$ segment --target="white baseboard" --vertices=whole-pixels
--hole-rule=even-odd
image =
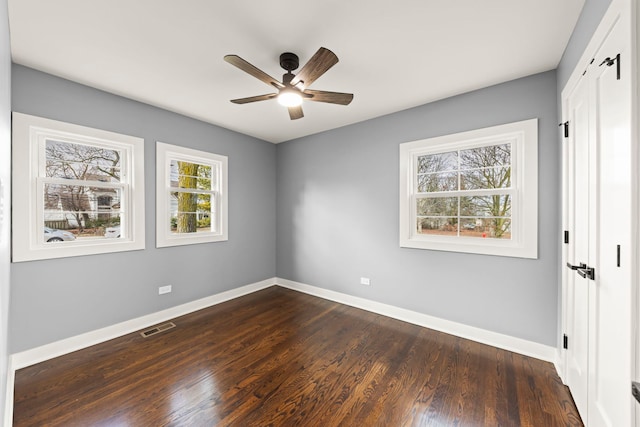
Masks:
[[[154,313],[69,338],[10,355],[10,363],[14,371],[38,363],[125,335],[172,319],[205,308],[242,296],[246,295],[271,286],[275,285],[275,277],[223,292]]]
[[[566,385],[565,371],[564,364],[563,351],[559,348],[557,348],[556,351],[554,364],[557,372],[562,382],[562,383]]]
[[[276,278],[276,284],[280,286],[351,306],[417,325],[425,327],[474,341],[550,362],[556,365],[557,351],[555,347],[545,345],[522,339],[470,326],[439,318],[390,305],[321,288],[281,278]]]

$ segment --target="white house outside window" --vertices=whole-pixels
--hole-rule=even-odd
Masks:
[[[400,144],[400,245],[406,247],[534,258],[537,257],[537,119],[407,143]]]
[[[157,142],[157,246],[160,247],[222,241],[227,240],[227,157],[210,153]]]

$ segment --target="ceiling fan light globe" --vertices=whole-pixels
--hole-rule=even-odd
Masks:
[[[288,90],[288,91],[282,90],[278,96],[278,102],[282,105],[286,107],[296,107],[302,105],[302,97],[298,92]]]

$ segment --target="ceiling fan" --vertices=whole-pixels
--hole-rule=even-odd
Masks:
[[[288,107],[289,114],[291,120],[299,119],[304,116],[301,104],[303,100],[344,105],[349,105],[353,98],[353,94],[315,90],[307,89],[311,84],[338,62],[337,56],[328,49],[321,47],[296,75],[291,72],[299,67],[299,57],[293,53],[287,52],[280,54],[280,66],[287,71],[280,82],[243,59],[236,55],[225,55],[224,60],[278,90],[278,93],[274,93],[230,100],[234,103],[242,104],[273,99],[277,98],[280,104]]]

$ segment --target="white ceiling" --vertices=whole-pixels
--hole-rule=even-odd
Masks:
[[[14,62],[276,143],[347,125],[483,87],[556,68],[585,0],[311,0],[295,2],[280,0],[259,1],[251,0],[108,0],[9,0],[10,36]],[[285,109],[274,100],[242,105],[231,104],[228,100],[273,92],[267,85],[222,60],[225,54],[236,54],[279,80],[284,72],[279,65],[279,55],[286,50],[298,54],[301,66],[322,46],[334,51],[341,61],[310,86],[314,89],[354,93],[354,101],[348,106],[308,102],[303,105],[305,117],[291,122]]]

